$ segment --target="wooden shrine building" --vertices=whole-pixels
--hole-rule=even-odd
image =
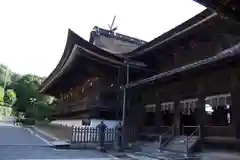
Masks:
[[[169,126],[173,125],[174,135],[192,135],[199,128],[201,140],[215,138],[224,137],[233,142],[240,142],[240,122],[239,118],[240,110],[239,105],[240,89],[239,91],[240,81],[240,67],[239,63],[240,57],[240,24],[209,10],[205,10],[189,20],[152,41],[140,47],[132,54],[131,59],[138,61],[144,61],[146,65],[153,67],[160,73],[142,80],[133,81],[128,85],[121,86],[121,89],[127,89],[129,94],[129,104],[128,108],[132,114],[137,113],[137,116],[127,116],[128,122],[134,122],[134,127],[138,129],[139,133],[148,135],[151,133],[161,132],[160,126]]]
[[[126,104],[126,115],[124,125],[126,129],[126,136],[129,141],[136,141],[141,135],[155,133],[159,134],[167,131],[161,127],[171,128],[173,126],[174,135],[191,134],[198,128],[202,139],[209,137],[229,137],[240,140],[240,92],[240,29],[239,31],[240,24],[222,16],[212,10],[206,9],[197,15],[153,40],[147,43],[143,41],[123,35],[115,33],[95,27],[91,34],[89,43],[84,40],[73,32],[69,30],[66,46],[62,57],[58,65],[43,83],[40,89],[41,92],[52,95],[60,99],[59,111],[56,116],[58,118],[88,118],[121,119],[122,107],[124,101],[122,92],[124,89],[127,93]],[[134,65],[141,62],[144,66]],[[130,84],[126,84],[128,80]]]
[[[68,37],[64,52],[61,59],[56,67],[50,75],[45,80],[40,88],[40,92],[52,95],[59,99],[59,109],[55,116],[58,119],[87,119],[91,118],[104,119],[119,119],[121,115],[121,99],[119,96],[119,86],[124,85],[125,81],[123,77],[125,73],[125,59],[124,52],[130,52],[146,42],[141,40],[124,35],[112,32],[95,26],[91,33],[89,43],[70,30],[68,32]],[[149,69],[135,66],[130,66],[131,70],[131,78],[134,78],[135,80],[152,75],[154,74]]]

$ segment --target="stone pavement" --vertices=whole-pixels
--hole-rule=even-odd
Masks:
[[[141,151],[143,152],[136,152],[132,154],[135,156],[143,156],[154,159],[158,159],[177,160],[198,160],[239,160],[240,158],[240,153],[233,152],[227,151],[213,151],[209,150],[201,153],[198,153],[191,155],[186,156],[184,153],[177,153],[166,151],[157,151],[147,152]]]
[[[189,159],[196,160],[238,160],[240,159],[240,155],[236,153],[233,153],[221,151],[220,152],[206,151],[205,152],[194,155],[189,155],[187,158],[185,154],[181,153],[176,153],[167,151],[163,151],[159,152],[159,150],[153,150],[153,149],[148,147],[148,149],[145,149],[141,152],[130,152],[132,153],[122,152],[124,153],[111,152],[107,154],[108,158],[106,156],[106,160],[109,159],[114,159],[131,160],[135,159],[142,160],[187,160],[185,159],[191,160]],[[57,139],[51,136],[46,138],[46,135],[40,133],[40,135],[44,137],[50,141],[56,140]],[[86,151],[87,150],[82,150],[78,152]],[[92,151],[98,153],[100,153],[96,151]],[[73,150],[69,150],[69,152],[71,151]]]
[[[48,146],[50,145],[48,144],[37,134],[25,128],[13,126],[14,125],[10,122],[5,122],[1,121],[0,124],[0,159],[2,160],[6,160],[29,159],[36,159],[34,160],[41,159],[76,159],[74,160],[81,159],[104,159],[108,160],[113,159],[108,155],[97,151],[91,150],[57,150]]]
[[[8,120],[8,122],[0,121],[0,160],[25,160],[23,159],[34,160],[42,159],[49,160],[53,159],[56,160],[58,159],[63,160],[84,160],[112,160],[116,159],[127,160],[132,160],[136,159],[141,160],[172,160],[176,159],[181,160],[187,159],[210,160],[240,160],[240,154],[221,151],[206,151],[202,153],[196,155],[192,158],[185,158],[184,154],[180,154],[169,152],[160,152],[156,150],[144,151],[140,152],[122,153],[112,152],[106,153],[102,153],[96,150],[72,150],[56,149],[52,148],[49,142],[56,140],[55,138],[45,135],[33,130],[30,130],[26,128],[13,126],[12,122]]]

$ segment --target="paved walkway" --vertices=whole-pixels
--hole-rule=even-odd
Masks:
[[[48,146],[50,145],[44,141],[43,141],[42,137],[26,128],[18,127],[13,126],[12,122],[0,121],[0,159],[3,160],[8,160],[31,159],[55,159],[53,160],[60,159],[69,159],[69,160],[73,159],[77,160],[78,159],[97,159],[99,160],[104,159],[108,160],[113,159],[107,155],[97,151],[91,150],[57,150]]]
[[[49,142],[56,140],[55,138],[42,134],[37,131],[31,130],[26,128],[13,126],[12,122],[8,120],[9,121],[0,121],[0,160],[22,160],[26,159],[31,160],[35,159],[36,160],[40,159],[51,160],[51,159],[58,160],[56,159],[63,160],[110,160],[118,159],[125,160],[131,160],[135,159],[142,160],[167,160],[165,159],[173,160],[175,159],[182,160],[187,158],[182,154],[177,154],[169,152],[158,152],[151,149],[151,152],[147,152],[123,153],[109,153],[105,154],[95,150],[58,150],[51,147]],[[196,157],[190,159],[207,160],[240,160],[240,154],[236,153],[232,153],[221,151],[208,151],[196,155]]]

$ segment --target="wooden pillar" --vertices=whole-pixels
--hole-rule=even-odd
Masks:
[[[160,127],[163,123],[161,111],[161,107],[160,102],[158,103],[156,103],[155,116],[155,123],[157,128],[161,128]]]
[[[173,116],[174,120],[173,119],[174,125],[173,123],[174,127],[174,134],[176,135],[180,135],[181,133],[180,134],[181,130],[181,113],[180,104],[180,100],[178,99],[174,99],[174,118]]]
[[[198,99],[196,103],[196,121],[198,126],[199,124],[200,129],[199,127],[200,131],[199,129],[200,139],[200,148],[202,148],[204,140],[205,134],[205,126],[206,120],[205,105],[205,96],[203,95],[198,95]]]
[[[155,111],[155,122],[157,129],[157,131],[160,131],[160,127],[163,123],[161,111],[161,102],[159,94],[156,92],[156,98],[155,102],[156,106]]]
[[[140,105],[142,104],[138,102],[139,98],[139,96],[137,93],[138,91],[133,89],[129,89],[128,92],[128,101],[126,109],[126,117],[124,126],[125,128],[124,132],[127,142],[134,142],[136,139],[140,125],[142,124],[142,122],[144,115],[145,109],[143,105]]]
[[[200,128],[200,136],[201,142],[203,142],[205,134],[205,126],[206,120],[205,103],[206,103],[205,100],[206,97],[204,93],[204,87],[201,83],[200,81],[198,85],[198,90],[197,97],[198,99],[196,103],[196,121],[198,126],[199,124]]]
[[[239,139],[240,139],[240,85],[239,76],[235,73],[237,72],[233,73],[232,72],[231,81],[231,91],[232,107],[231,105],[232,109],[232,119],[234,127],[235,133],[236,138]]]
[[[134,125],[135,130],[134,128],[134,139],[137,140],[138,140],[139,135],[140,133],[139,134],[140,128],[144,125],[144,121],[145,113],[146,113],[145,108],[143,104],[138,103],[135,109],[137,110],[134,111],[136,116],[135,118]]]
[[[232,90],[231,94],[232,100],[232,118],[235,132],[236,138],[240,139],[240,89],[234,88],[236,89]]]

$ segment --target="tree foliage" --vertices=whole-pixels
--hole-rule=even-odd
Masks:
[[[22,113],[27,117],[37,118],[39,119],[50,118],[51,115],[54,110],[54,98],[52,97],[43,95],[38,92],[38,88],[39,88],[43,80],[44,79],[40,77],[32,74],[20,75],[16,73],[12,73],[6,66],[2,65],[0,65],[0,102],[2,102],[6,106],[12,107],[12,110],[15,115],[19,115],[17,114]],[[30,99],[34,100],[35,101],[30,101]],[[5,85],[5,90],[4,87],[4,83]]]
[[[0,102],[4,102],[4,89],[1,85],[0,88]]]
[[[4,84],[4,82],[6,86],[10,84],[11,82],[11,72],[9,68],[7,66],[0,64],[0,84],[3,88]]]
[[[4,95],[4,102],[10,105],[11,106],[13,106],[17,100],[16,94],[14,90],[12,89],[7,89]]]

